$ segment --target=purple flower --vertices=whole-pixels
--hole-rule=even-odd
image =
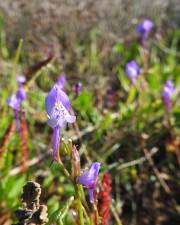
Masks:
[[[17,83],[19,87],[18,91],[16,92],[17,93],[8,98],[7,103],[9,106],[16,110],[19,110],[21,105],[23,101],[26,97],[26,93],[24,89],[23,84],[26,80],[27,79],[23,76],[17,76],[16,79]]]
[[[80,82],[77,83],[73,85],[74,98],[76,98],[78,96],[82,89],[82,83]]]
[[[45,107],[49,118],[48,123],[49,127],[50,125],[54,130],[54,141],[53,156],[53,160],[55,158],[59,143],[60,139],[60,128],[61,128],[65,127],[67,123],[74,123],[76,118],[76,117],[69,114],[70,106],[70,102],[68,97],[64,91],[61,89],[63,88],[62,84],[63,83],[59,84],[59,80],[53,87],[49,93],[48,94],[45,100]]]
[[[26,97],[26,93],[23,87],[20,87],[16,93],[16,94],[13,95],[7,99],[7,104],[11,107],[16,110],[19,110],[21,105],[23,101]]]
[[[167,80],[164,87],[162,95],[163,101],[166,108],[167,112],[170,112],[172,109],[172,102],[171,98],[175,91],[175,90],[174,86],[171,80]]]
[[[24,76],[20,75],[19,74],[16,78],[16,80],[19,86],[20,86],[26,82],[26,78]]]
[[[134,82],[140,74],[140,68],[137,63],[133,60],[131,61],[126,64],[125,71],[126,74],[133,83],[134,83]]]
[[[46,110],[49,117],[48,124],[50,126],[53,128],[54,128],[57,126],[61,128],[66,127],[64,126],[68,123],[74,123],[75,121],[75,116],[71,116],[69,113],[70,108],[70,104],[69,99],[65,92],[61,90],[57,84],[56,83],[49,93],[46,98],[45,103]]]
[[[138,27],[137,25],[136,30],[141,36],[142,41],[148,38],[149,34],[153,28],[154,27],[154,23],[150,20],[149,19],[145,19],[142,23],[138,24]]]
[[[19,133],[20,133],[20,127],[19,112],[18,112],[20,109],[22,103],[25,99],[26,97],[26,93],[24,89],[23,84],[25,82],[25,78],[23,76],[19,76],[15,79],[17,79],[17,82],[19,87],[18,91],[7,99],[7,104],[11,107],[13,108],[14,112],[14,116],[16,123],[16,127]]]
[[[94,191],[96,187],[98,179],[99,169],[100,171],[100,165],[101,167],[100,163],[96,162],[94,163],[92,163],[89,170],[86,170],[82,175],[77,178],[77,182],[81,184],[86,188],[88,189],[89,196],[90,198],[90,202],[93,203],[94,201]]]

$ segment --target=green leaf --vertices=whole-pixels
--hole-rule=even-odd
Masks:
[[[121,54],[125,51],[125,47],[123,43],[120,43],[116,44],[113,48],[113,53],[120,54]]]
[[[7,185],[6,188],[7,186],[6,192],[8,196],[8,198],[15,198],[21,193],[22,189],[22,188],[24,185],[26,181],[26,175],[24,174],[22,175],[20,175],[22,176],[18,178],[16,177],[9,177],[8,182],[5,184]]]
[[[61,224],[59,225],[63,225],[63,220],[67,214],[69,209],[69,208],[74,200],[74,196],[71,196],[67,201],[64,206],[65,207],[63,207],[60,209],[59,209],[52,214],[50,218],[49,223],[50,224],[55,222]]]
[[[160,91],[161,85],[160,86],[161,82],[161,77],[163,74],[161,72],[159,65],[157,65],[155,66],[149,70],[148,79],[148,81],[150,88],[151,91],[156,92]]]
[[[127,104],[128,104],[132,103],[135,98],[136,94],[136,88],[133,86],[132,86],[129,92],[127,100]]]

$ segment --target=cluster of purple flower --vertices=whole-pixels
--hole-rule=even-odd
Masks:
[[[52,159],[55,159],[58,148],[60,141],[60,129],[65,127],[67,123],[75,123],[76,117],[70,114],[70,109],[71,109],[69,97],[67,95],[64,88],[66,81],[65,76],[61,75],[58,80],[54,85],[46,97],[45,102],[45,106],[48,117],[48,125],[53,128],[53,150]],[[94,161],[89,169],[85,171],[77,178],[77,182],[87,188],[89,193],[90,200],[93,204],[94,200],[94,191],[96,187],[100,167],[100,163]],[[7,104],[13,108],[16,124],[17,129],[20,134],[20,127],[19,110],[20,112],[22,102],[26,99],[26,92],[23,85],[26,81],[25,76],[17,76],[17,81],[19,88],[17,92],[7,99]],[[73,86],[73,90],[76,96],[78,95],[83,85],[79,83]]]
[[[163,101],[167,112],[170,112],[172,109],[172,95],[173,95],[175,90],[173,84],[171,80],[167,80],[164,87],[162,95]],[[147,39],[154,26],[154,24],[151,20],[147,19],[146,19],[136,27],[136,30],[140,35],[142,43],[143,44]],[[136,62],[135,60],[132,60],[128,62],[125,67],[125,73],[132,83],[133,84],[137,79],[141,72],[141,70],[139,66]]]
[[[75,123],[77,117],[73,115],[69,112],[72,112],[69,98],[67,95],[64,87],[66,82],[65,76],[61,75],[48,94],[45,99],[45,106],[48,117],[48,125],[53,128],[53,150],[52,159],[55,160],[59,145],[60,141],[60,133],[61,129],[65,127],[67,123]],[[99,171],[101,166],[99,162],[94,162],[88,170],[84,171],[81,175],[77,177],[77,182],[87,188],[90,198],[90,202],[94,203],[94,192],[97,184]],[[19,87],[18,91],[7,100],[8,105],[13,108],[16,122],[17,129],[20,133],[20,122],[18,113],[21,107],[22,102],[26,97],[26,93],[23,86],[26,80],[24,76],[17,76],[17,82]],[[172,102],[171,98],[175,90],[173,84],[171,80],[167,80],[162,94],[162,98],[167,111],[170,112],[172,108]],[[125,68],[125,72],[128,77],[133,84],[137,79],[141,72],[139,65],[133,60],[132,60],[127,63]],[[154,26],[153,22],[149,20],[145,20],[140,24],[138,25],[136,30],[141,36],[142,43],[147,39],[150,33]],[[73,86],[74,97],[77,97],[82,88],[82,83],[78,83]],[[73,154],[77,153],[75,149]]]

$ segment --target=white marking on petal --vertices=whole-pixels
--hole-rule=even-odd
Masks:
[[[61,127],[64,127],[68,121],[69,124],[70,123],[74,123],[76,118],[75,116],[71,116],[67,110],[63,105],[61,102],[56,102],[55,106],[54,107],[51,115],[51,119],[55,120],[57,121],[57,125]]]

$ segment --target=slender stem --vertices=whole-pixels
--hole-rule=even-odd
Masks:
[[[67,169],[65,168],[63,163],[61,162],[58,163],[61,169],[61,170],[66,177],[71,180],[70,174],[69,173]]]
[[[94,225],[93,218],[92,214],[90,217],[90,225]]]
[[[83,207],[81,201],[80,187],[77,183],[76,187],[77,201],[79,213],[80,225],[84,225],[83,209]]]
[[[86,212],[87,210],[89,213],[89,210],[90,212],[89,207],[85,199],[85,196],[82,185],[81,184],[79,188],[80,190],[81,201],[83,202],[84,206],[86,208]]]
[[[83,207],[83,211],[86,218],[88,224],[91,225],[91,221],[88,215],[84,206],[81,207]]]
[[[59,149],[56,154],[56,158],[55,159],[58,163],[58,164],[60,167],[65,176],[72,182],[75,188],[77,200],[77,204],[79,213],[79,219],[80,225],[84,225],[84,219],[83,210],[84,212],[83,206],[81,201],[82,197],[81,199],[82,194],[81,190],[81,186],[77,184],[76,183],[72,177],[71,176],[67,169],[65,167],[62,161],[61,160],[59,152]]]
[[[33,77],[26,83],[25,88],[27,90],[28,90],[33,82],[41,75],[42,69],[38,71],[37,71]]]
[[[99,213],[98,212],[97,206],[94,202],[93,207],[95,214],[96,221],[96,225],[99,225],[100,223]]]
[[[116,224],[119,225],[123,225],[118,215],[114,206],[112,204],[110,208],[113,215],[116,221]]]
[[[58,163],[59,167],[60,165],[61,170],[64,174],[75,186],[76,194],[77,198],[77,202],[79,213],[79,215],[80,225],[84,225],[83,209],[83,207],[81,201],[81,190],[79,185],[78,184],[76,185],[74,184],[74,180],[72,179],[70,174],[66,168],[65,167],[63,163],[60,158],[59,153],[59,151],[57,151],[56,159]]]
[[[16,53],[14,60],[12,73],[12,77],[14,77],[16,73],[17,66],[20,56],[21,51],[23,44],[23,39],[20,39]]]
[[[72,179],[70,174],[66,168],[65,167],[60,157],[59,150],[58,148],[56,155],[56,158],[55,158],[58,163],[59,167],[60,165],[61,170],[66,177],[72,182]]]
[[[171,127],[171,112],[166,109],[165,108],[165,112],[166,112],[164,117],[165,121],[167,124],[167,128],[170,129]]]

